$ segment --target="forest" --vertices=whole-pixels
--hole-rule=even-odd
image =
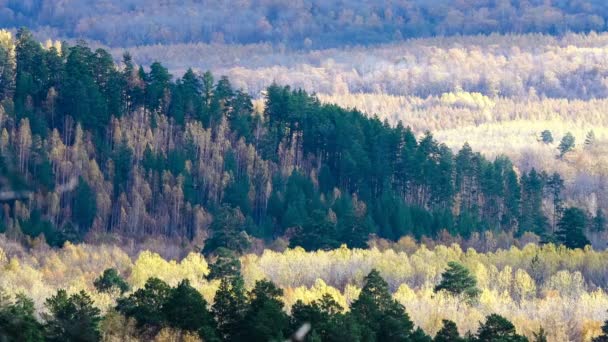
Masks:
[[[265,341],[290,337],[305,322],[312,323],[312,332],[307,340],[348,341],[499,341],[500,337],[515,341],[563,341],[602,341],[603,320],[608,318],[606,252],[587,249],[569,249],[551,244],[540,246],[534,244],[485,252],[461,249],[458,244],[427,246],[407,237],[395,243],[378,241],[369,249],[348,249],[345,245],[335,250],[308,252],[300,248],[237,256],[225,250],[207,258],[194,250],[179,261],[166,259],[154,252],[146,251],[130,255],[116,245],[66,244],[58,250],[40,243],[29,249],[0,235],[0,288],[5,289],[0,306],[0,326],[6,327],[6,316],[18,312],[24,324],[7,325],[12,329],[26,327],[39,336],[59,331],[63,342],[72,339],[83,331],[55,330],[55,326],[87,322],[83,327],[93,337],[85,341],[184,341],[211,340],[240,341],[238,333],[259,334],[256,340]],[[500,246],[500,237],[493,237],[489,232],[483,236],[484,246]],[[260,318],[254,326],[243,324],[242,317],[255,314]],[[84,313],[65,318],[64,307]],[[166,254],[165,242],[161,240],[155,247]],[[484,327],[497,335],[483,336]],[[49,313],[40,319],[34,312]],[[266,322],[277,329],[263,329]],[[384,328],[396,334],[387,337]],[[377,337],[358,335],[371,332]],[[361,312],[371,315],[361,320]],[[385,326],[373,319],[387,321]]]
[[[323,0],[301,1],[258,0],[203,1],[199,0],[175,1],[157,1],[131,0],[123,1],[1,0],[0,5],[0,22],[4,28],[30,27],[45,37],[78,38],[93,40],[113,46],[125,46],[203,42],[223,42],[231,44],[242,44],[266,42],[298,48],[319,48],[352,45],[382,43],[416,37],[487,34],[492,33],[535,33],[562,34],[568,32],[605,31],[608,17],[608,5],[600,0],[561,1],[557,0],[479,0],[461,1],[439,0],[400,0],[396,1],[352,0]]]
[[[580,174],[562,165],[585,165],[581,160],[601,151],[603,131],[567,130],[553,136],[553,126],[540,126],[529,139],[556,162],[525,166],[499,149],[478,152],[459,126],[435,126],[403,116],[381,117],[357,109],[360,97],[383,96],[396,112],[404,107],[443,113],[462,110],[480,126],[503,124],[500,115],[518,100],[464,89],[400,101],[399,95],[359,94],[338,98],[271,81],[258,95],[233,84],[231,78],[191,69],[177,75],[158,60],[143,66],[125,51],[117,63],[113,52],[81,42],[39,42],[27,28],[16,32],[0,31],[0,285],[0,339],[40,341],[208,340],[219,341],[304,339],[308,341],[547,341],[608,339],[606,280],[604,203],[580,200],[571,184]],[[537,109],[522,120],[553,115],[544,108],[599,108],[604,101],[577,95],[571,103],[546,89],[524,105]],[[448,130],[461,130],[457,148]],[[497,108],[495,118],[484,116],[484,108]],[[352,100],[342,106],[333,103]]]
[[[153,63],[148,70],[135,66],[127,53],[119,69],[107,52],[100,49],[94,51],[84,45],[43,48],[27,30],[21,30],[13,41],[6,32],[5,65],[2,83],[2,114],[1,119],[2,183],[14,193],[7,198],[2,215],[2,231],[17,239],[33,239],[42,233],[49,244],[60,247],[65,241],[104,240],[110,232],[132,237],[161,235],[203,242],[206,253],[223,246],[242,253],[252,245],[281,238],[309,250],[337,247],[344,243],[351,247],[364,247],[370,234],[394,241],[405,235],[435,237],[443,231],[466,238],[475,232],[510,231],[519,236],[530,231],[546,242],[553,241],[579,248],[590,242],[584,233],[603,232],[605,220],[601,209],[593,213],[563,204],[564,179],[559,174],[533,169],[519,174],[507,157],[484,158],[466,143],[456,152],[436,140],[430,131],[417,138],[407,123],[390,124],[355,110],[320,103],[318,98],[301,90],[273,84],[265,90],[263,111],[256,111],[250,95],[234,88],[225,76],[216,81],[211,73],[197,74],[190,70],[175,81],[161,63]],[[563,138],[562,155],[570,151],[572,142]],[[548,211],[542,206],[547,200],[552,204]]]

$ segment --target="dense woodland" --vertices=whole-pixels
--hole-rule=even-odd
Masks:
[[[27,26],[39,31],[42,35],[90,39],[116,46],[129,46],[160,43],[221,42],[243,44],[261,42],[279,43],[300,48],[308,48],[389,42],[405,38],[441,35],[486,34],[491,32],[506,33],[523,33],[536,32],[552,34],[571,32],[605,31],[608,17],[608,6],[601,0],[563,1],[529,0],[471,0],[467,1],[425,0],[374,1],[370,0],[296,1],[258,0],[204,1],[197,0],[179,1],[151,1],[136,0],[118,1],[2,0],[0,4],[0,22],[3,28]]]
[[[491,0],[307,1],[248,0],[212,1],[116,1],[0,0],[0,35],[0,341],[410,341],[414,342],[559,341],[608,341],[608,281],[606,213],[608,194],[608,63],[607,5],[602,1]]]
[[[110,233],[134,237],[162,235],[203,242],[206,253],[223,246],[242,253],[257,239],[269,241],[280,237],[307,249],[334,248],[345,242],[350,247],[364,247],[370,233],[393,241],[405,235],[436,237],[442,230],[468,238],[473,232],[508,231],[518,235],[531,231],[546,240],[582,248],[587,242],[585,231],[604,231],[604,220],[601,210],[594,217],[576,208],[564,208],[561,195],[563,181],[560,175],[533,169],[518,175],[509,159],[501,156],[488,160],[465,144],[457,153],[437,142],[429,131],[418,139],[405,122],[394,126],[356,111],[320,103],[314,95],[274,84],[266,89],[263,113],[255,112],[249,95],[233,88],[227,78],[189,71],[175,80],[158,61],[147,68],[135,66],[127,53],[119,68],[105,50],[93,51],[83,44],[45,48],[24,29],[12,40],[9,34],[4,34],[2,86],[2,180],[6,198],[1,229],[14,238],[36,237],[42,233],[52,246],[89,237],[102,239]],[[543,200],[552,202],[550,210],[543,209]]]
[[[102,341],[183,341],[226,328],[221,317],[233,317],[232,322],[242,322],[243,315],[258,314],[265,319],[258,324],[237,324],[228,329],[234,332],[261,333],[273,337],[290,335],[304,322],[313,322],[310,340],[351,341],[362,333],[382,333],[377,320],[356,318],[369,281],[365,278],[376,268],[383,281],[374,276],[376,299],[362,306],[388,305],[391,310],[379,309],[373,316],[389,322],[402,322],[390,329],[399,335],[396,340],[416,340],[410,333],[420,328],[436,340],[447,320],[455,323],[452,334],[476,336],[490,315],[496,314],[509,320],[516,328],[498,329],[512,336],[517,332],[533,341],[543,341],[534,337],[544,330],[547,341],[588,341],[602,334],[603,321],[608,318],[606,252],[529,244],[522,248],[514,247],[483,253],[470,249],[465,251],[457,245],[421,245],[407,237],[394,244],[378,241],[371,249],[348,249],[344,247],[328,251],[307,252],[300,248],[244,255],[239,258],[224,250],[209,258],[193,252],[178,260],[169,260],[149,251],[127,255],[130,246],[119,248],[114,245],[67,244],[58,250],[39,243],[32,248],[26,248],[0,235],[0,287],[5,294],[0,302],[0,330],[10,328],[12,333],[25,331],[25,325],[17,325],[18,320],[4,320],[7,315],[34,311],[45,315],[37,315],[33,330],[44,333],[58,321],[65,322],[63,326],[77,324],[82,316],[60,316],[47,299],[56,298],[51,303],[69,303],[67,309],[84,302],[87,313],[92,306],[98,308],[97,319],[80,325],[87,329],[98,325]],[[505,238],[488,233],[480,239],[490,249],[505,244]],[[164,254],[168,252],[167,241],[159,241],[155,248]],[[253,305],[261,292],[273,300]],[[269,316],[275,329],[263,329]],[[24,293],[34,304],[15,297]],[[61,335],[66,341],[74,330]],[[390,302],[388,292],[398,304]],[[175,311],[176,305],[184,310]]]

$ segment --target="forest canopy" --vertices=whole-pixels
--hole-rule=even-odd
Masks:
[[[147,69],[134,64],[128,52],[119,67],[104,49],[93,50],[84,44],[43,47],[27,30],[20,30],[13,41],[9,33],[2,51],[6,60],[3,74],[1,168],[2,187],[14,195],[4,203],[2,231],[21,241],[43,235],[49,244],[59,246],[66,240],[100,239],[109,232],[128,237],[165,236],[203,243],[206,254],[220,247],[242,253],[261,241],[282,240],[309,250],[364,246],[371,235],[395,241],[404,235],[437,237],[444,232],[469,239],[473,233],[506,231],[518,237],[529,231],[545,240],[583,248],[589,242],[584,234],[603,231],[603,224],[594,224],[601,213],[580,211],[576,226],[560,225],[565,207],[561,193],[565,185],[560,174],[533,169],[519,173],[508,158],[501,155],[489,160],[465,143],[457,152],[438,142],[430,131],[417,136],[405,122],[393,125],[355,110],[321,103],[317,97],[299,89],[273,84],[265,90],[263,109],[256,109],[249,94],[234,88],[228,78],[189,70],[180,77],[173,77],[161,63],[155,62]],[[567,237],[577,237],[576,245]]]
[[[3,0],[0,4],[0,22],[4,28],[30,27],[44,37],[79,38],[98,41],[111,46],[127,46],[203,42],[242,44],[265,42],[278,43],[297,48],[320,48],[363,44],[384,43],[409,38],[443,35],[468,35],[498,33],[537,33],[560,34],[571,32],[605,31],[608,17],[608,6],[602,0],[567,1],[528,1],[514,0],[492,1],[407,0],[393,1],[356,0],[275,1],[270,0],[188,1],[168,2],[136,0],[113,1]]]

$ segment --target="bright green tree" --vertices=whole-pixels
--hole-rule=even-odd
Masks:
[[[448,267],[442,274],[442,280],[434,289],[435,293],[444,290],[453,295],[463,295],[472,301],[479,295],[480,291],[477,287],[477,281],[470,273],[468,269],[459,263],[453,261],[448,263]]]

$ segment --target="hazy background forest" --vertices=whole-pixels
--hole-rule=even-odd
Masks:
[[[382,340],[384,329],[369,322],[397,319],[404,334],[399,341],[439,342],[448,319],[457,325],[452,330],[470,342],[494,341],[483,334],[484,320],[496,313],[514,324],[506,329],[513,341],[523,341],[516,333],[535,341],[608,341],[608,263],[606,248],[608,241],[608,3],[600,0],[400,0],[396,1],[168,0],[0,0],[0,338],[31,329],[30,341],[71,339],[54,325],[62,323],[61,305],[80,305],[94,313],[87,341],[239,341],[238,334],[260,334],[255,340],[285,339],[304,322],[319,321],[308,340]],[[454,260],[474,279],[475,298],[438,290]],[[383,280],[375,283],[394,304],[373,319],[360,315],[375,269]],[[154,316],[173,300],[183,307],[184,318],[203,315],[209,319],[182,326],[178,315]],[[228,328],[222,317],[224,303],[242,320]],[[248,326],[244,317],[260,317],[260,326]],[[145,306],[154,301],[163,302],[153,310]],[[264,317],[277,326],[269,332]]]

